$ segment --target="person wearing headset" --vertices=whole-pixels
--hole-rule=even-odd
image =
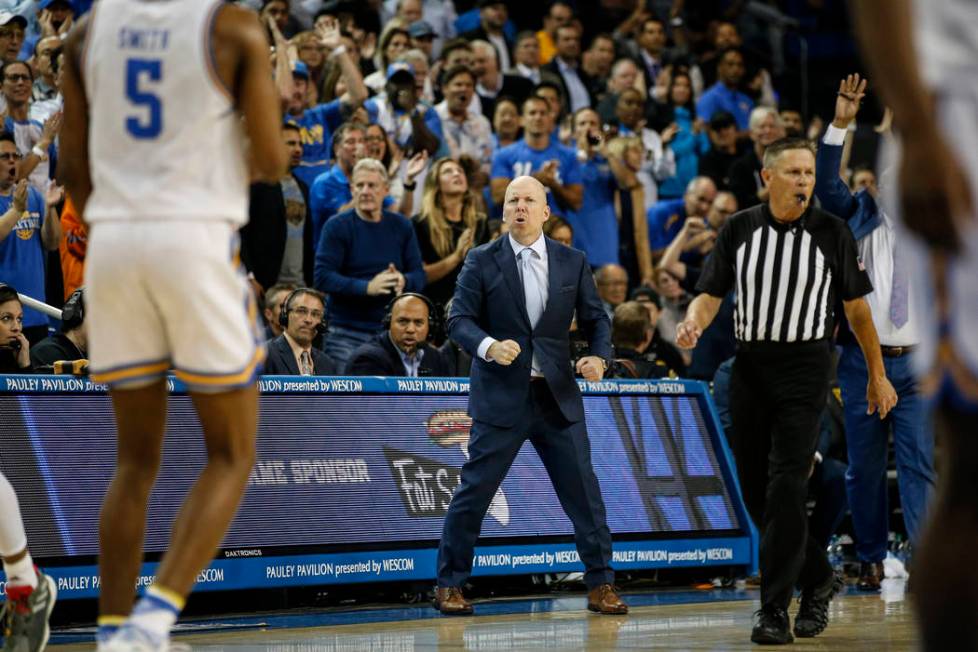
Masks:
[[[53,334],[32,347],[30,351],[31,366],[39,373],[50,373],[56,361],[70,361],[85,360],[87,356],[87,341],[84,320],[84,292],[82,287],[73,292],[63,306],[61,332]]]
[[[428,344],[439,328],[439,312],[432,302],[423,295],[409,292],[398,295],[388,306],[384,321],[384,330],[354,351],[345,369],[345,374],[353,376],[372,376],[417,377],[421,376],[440,377],[454,376],[454,366],[448,356]]]
[[[316,376],[331,375],[335,373],[335,366],[328,356],[312,344],[318,333],[325,331],[325,300],[321,292],[308,288],[299,288],[290,293],[282,303],[278,317],[279,324],[283,329],[282,334],[270,341],[267,346],[267,357],[264,371],[264,375],[289,375]]]
[[[29,344],[23,332],[23,307],[16,290],[11,286],[0,283],[0,373],[6,374],[25,373],[31,373],[31,362],[29,354]]]

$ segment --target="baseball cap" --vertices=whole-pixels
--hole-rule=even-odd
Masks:
[[[293,76],[298,76],[304,78],[309,81],[311,75],[307,66],[303,61],[297,61],[293,63],[292,72]]]
[[[40,0],[39,6],[39,10],[45,10],[52,4],[58,0]],[[77,12],[77,10],[73,1],[74,0],[63,0],[70,8],[73,12]]]
[[[408,29],[410,37],[416,39],[428,37],[435,37],[436,33],[431,24],[424,20],[418,20],[411,24]]]
[[[392,63],[388,66],[386,76],[387,81],[391,81],[396,75],[408,75],[413,81],[415,72],[413,66],[406,62],[398,62]]]
[[[27,22],[25,18],[3,10],[0,14],[0,27],[5,26],[11,23],[19,23],[23,29],[27,29]]]

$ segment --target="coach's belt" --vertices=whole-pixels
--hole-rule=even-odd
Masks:
[[[890,358],[898,358],[911,353],[916,349],[916,345],[902,346],[889,346],[881,345],[881,350],[882,356]]]

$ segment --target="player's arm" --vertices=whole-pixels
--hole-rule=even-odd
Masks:
[[[252,171],[258,181],[277,182],[287,173],[288,157],[281,135],[282,119],[279,92],[274,82],[268,54],[269,44],[263,27],[255,13],[232,5],[225,5],[221,10],[215,25],[214,39],[222,74],[226,69],[221,63],[228,64],[226,57],[237,55],[232,78],[236,103],[244,117],[245,130],[250,142],[250,154]]]
[[[63,126],[60,138],[60,150],[58,175],[71,197],[79,216],[83,219],[85,210],[92,188],[88,153],[89,109],[81,73],[81,57],[89,23],[88,15],[77,22],[67,37],[64,48],[65,62],[63,73],[62,92],[64,101]]]
[[[958,245],[958,229],[954,219],[973,215],[973,203],[968,181],[949,145],[936,124],[933,99],[924,84],[919,67],[920,58],[915,52],[912,25],[913,19],[909,0],[862,0],[850,4],[862,46],[862,51],[874,73],[873,79],[884,101],[893,111],[894,123],[901,135],[903,151],[900,173],[903,221],[937,249],[955,249]]]

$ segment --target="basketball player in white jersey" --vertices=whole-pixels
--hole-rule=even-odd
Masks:
[[[65,125],[62,141],[62,176],[90,229],[85,281],[92,379],[109,384],[118,428],[117,468],[105,498],[100,523],[100,650],[166,650],[171,628],[200,570],[210,561],[236,511],[253,463],[258,410],[255,377],[264,355],[257,328],[254,298],[237,264],[237,230],[247,219],[249,170],[255,178],[276,183],[286,171],[287,155],[282,143],[279,98],[273,83],[266,35],[256,14],[219,0],[99,0],[88,20],[79,24],[66,42]],[[171,369],[188,386],[202,427],[209,461],[181,507],[154,583],[133,610],[134,589],[140,566],[148,500],[159,466],[167,405],[166,372]]]
[[[902,149],[899,179],[903,223],[922,240],[923,269],[931,279],[929,293],[933,300],[925,312],[934,322],[923,329],[924,338],[917,359],[922,394],[933,396],[939,411],[937,422],[942,452],[939,495],[933,509],[932,521],[913,560],[915,594],[925,650],[978,651],[978,566],[973,555],[978,537],[978,276],[978,82],[978,3],[971,0],[861,0],[851,3],[864,48],[884,100],[893,109],[894,123],[900,134]]]

